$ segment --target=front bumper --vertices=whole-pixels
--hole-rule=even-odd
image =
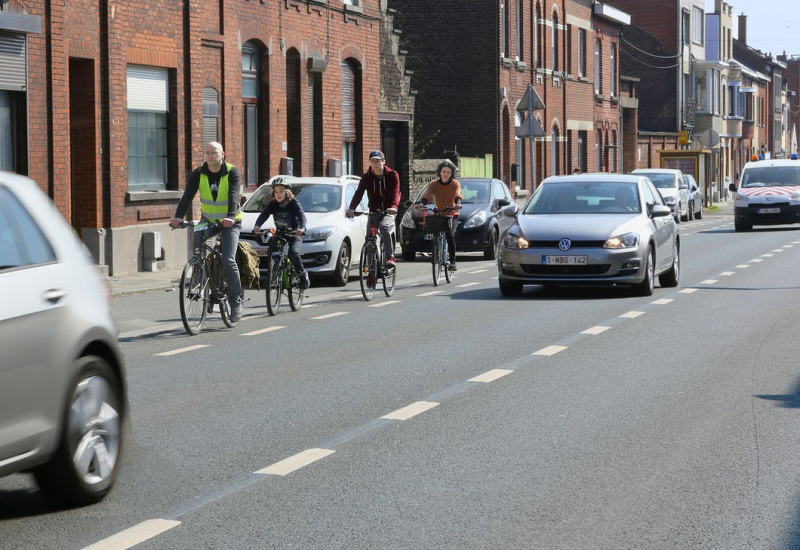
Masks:
[[[734,219],[738,222],[750,225],[769,225],[792,224],[800,223],[800,205],[792,205],[786,201],[782,203],[750,203],[745,206],[734,206]]]
[[[459,222],[459,226],[456,231],[455,236],[456,248],[457,252],[478,252],[483,251],[490,245],[490,228],[488,223],[481,226],[467,229],[463,229],[463,222]],[[424,238],[425,234],[420,227],[413,229],[401,225],[401,236],[400,240],[401,246],[404,250],[418,252],[429,252],[431,248],[431,241]]]

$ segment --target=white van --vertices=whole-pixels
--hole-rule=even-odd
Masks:
[[[774,159],[748,162],[744,167],[738,184],[732,183],[729,189],[735,193],[734,202],[734,222],[736,231],[750,231],[754,225],[772,225],[800,223],[800,160]]]

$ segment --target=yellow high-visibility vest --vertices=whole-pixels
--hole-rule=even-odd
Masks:
[[[228,212],[229,190],[229,186],[228,175],[234,166],[226,162],[227,173],[220,178],[219,187],[216,200],[214,200],[210,187],[210,183],[207,174],[201,171],[199,185],[199,190],[202,216],[210,221],[217,221],[226,217]],[[235,219],[242,220],[242,212],[237,212]]]

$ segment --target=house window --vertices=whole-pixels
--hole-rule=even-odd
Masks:
[[[596,142],[595,146],[596,152],[596,171],[599,172],[603,171],[602,158],[603,142],[603,138],[602,131],[598,129],[596,133]]]
[[[342,174],[360,174],[362,165],[360,152],[362,143],[361,84],[361,67],[353,59],[346,59],[341,64],[342,88],[342,106],[341,111],[342,115]]]
[[[579,56],[578,65],[578,72],[579,76],[584,77],[586,76],[586,29],[580,28],[578,32],[578,58]]]
[[[516,55],[518,60],[522,61],[524,56],[523,55],[524,50],[523,39],[523,7],[524,5],[522,0],[516,0],[516,27],[515,31],[516,39]]]
[[[610,50],[610,61],[609,65],[610,83],[610,95],[613,97],[617,96],[616,73],[616,45],[612,43]]]
[[[14,171],[14,149],[13,145],[12,114],[12,105],[11,92],[0,90],[0,170],[10,171]]]
[[[602,45],[599,39],[596,39],[595,44],[595,94],[599,96],[602,92]]]
[[[262,108],[260,100],[260,87],[259,83],[261,51],[254,42],[247,42],[242,48],[242,83],[243,127],[242,135],[243,143],[243,154],[241,172],[244,185],[257,185],[261,182],[259,176],[259,128],[260,112]]]
[[[690,16],[688,11],[683,11],[681,21],[682,19],[682,37],[684,45],[690,45],[690,32],[691,28],[690,23]]]
[[[583,174],[587,171],[587,149],[588,133],[584,130],[578,131],[578,135],[577,154],[578,152],[577,166]]]
[[[128,155],[128,175],[129,189],[139,191],[167,189],[168,184],[169,137],[168,132],[169,110],[168,91],[169,85],[167,69],[132,65],[128,65],[127,73]]]
[[[500,23],[501,45],[501,57],[508,57],[508,44],[507,3],[508,0],[500,0]]]
[[[535,55],[536,59],[536,67],[542,67],[544,55],[543,50],[543,40],[541,29],[540,27],[542,22],[541,11],[537,2],[535,13],[535,18],[534,27],[535,37],[534,46],[536,53]]]
[[[560,175],[560,135],[557,127],[553,127],[551,131],[551,146],[552,160],[551,175]]]
[[[710,113],[711,104],[710,97],[711,90],[709,86],[709,70],[696,70],[694,74],[694,96],[696,100],[696,106],[697,112],[704,113]]]
[[[704,44],[704,10],[696,6],[693,8],[692,15],[691,34],[693,43]]]
[[[215,142],[219,142],[219,93],[215,88],[209,86],[202,89],[202,121],[203,143]]]
[[[553,71],[559,71],[559,51],[558,28],[558,17],[557,13],[553,12],[552,19],[552,67]]]

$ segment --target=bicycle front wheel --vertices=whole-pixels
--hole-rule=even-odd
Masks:
[[[389,297],[393,294],[395,286],[396,267],[385,267],[383,274],[383,289],[386,296]]]
[[[288,290],[288,297],[291,310],[296,312],[301,308],[304,297],[304,291],[300,285],[300,278],[292,268],[291,277],[291,284]]]
[[[442,233],[437,233],[434,238],[431,259],[432,257],[432,273],[434,286],[438,286],[440,284],[442,275],[442,261],[441,257],[442,249]]]
[[[362,249],[359,266],[361,291],[363,296],[366,301],[372,301],[377,283],[376,277],[377,275],[377,251],[373,244],[366,244]]]
[[[207,273],[201,260],[193,257],[188,261],[183,270],[179,287],[180,292],[179,296],[181,317],[184,327],[188,334],[195,335],[201,331],[206,315],[209,298],[209,282]]]
[[[278,314],[283,287],[282,267],[280,257],[276,256],[270,259],[267,271],[266,302],[269,315],[273,316]]]

